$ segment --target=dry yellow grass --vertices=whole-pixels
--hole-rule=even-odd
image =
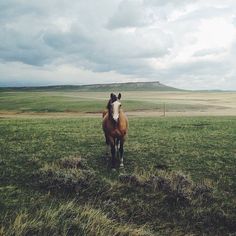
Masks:
[[[131,91],[127,92],[123,92],[122,94],[124,101],[132,101],[138,104],[140,102],[145,102],[153,104],[163,104],[158,106],[162,109],[151,109],[145,110],[139,109],[127,111],[128,116],[143,117],[150,117],[163,116],[164,110],[164,103],[166,108],[166,116],[236,116],[236,92],[170,92],[136,91]],[[29,118],[35,117],[46,118],[63,118],[67,117],[74,118],[83,116],[90,117],[99,117],[101,113],[73,112],[69,111],[61,112],[18,112],[3,110],[0,113],[0,117]],[[56,92],[57,96],[82,99],[83,100],[97,101],[105,100],[109,96],[109,92],[76,92],[60,93]],[[176,109],[174,108],[180,106],[184,107],[185,105],[192,106],[192,110],[188,108],[184,109]]]

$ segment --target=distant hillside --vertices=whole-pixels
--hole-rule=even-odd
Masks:
[[[89,91],[93,92],[100,91],[153,91],[182,91],[179,89],[167,86],[157,81],[154,82],[137,82],[119,83],[103,84],[81,85],[65,85],[51,86],[29,87],[16,87],[0,88],[0,91],[22,91],[20,90],[27,91],[31,90],[38,91],[55,91],[66,90]]]

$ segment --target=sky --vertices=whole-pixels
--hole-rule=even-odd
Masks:
[[[167,85],[185,89],[213,89],[236,90],[236,0],[109,0],[49,0],[0,0],[0,86],[35,86],[72,84],[70,85],[124,82],[149,81],[158,81]]]

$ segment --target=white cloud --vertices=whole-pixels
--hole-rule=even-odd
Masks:
[[[114,71],[96,73],[89,70],[79,68],[70,64],[51,65],[47,65],[39,67],[33,65],[29,65],[19,62],[11,62],[4,64],[5,63],[0,63],[1,78],[0,82],[0,86],[31,86],[54,85],[61,85],[72,84],[76,85],[100,83],[100,81],[107,83],[120,81],[121,82],[132,81],[132,79],[135,79],[135,81],[142,81],[146,78],[135,78],[130,79],[130,77],[126,75],[119,74]]]
[[[158,80],[169,85],[186,88],[198,89],[205,88],[210,89],[225,88],[236,89],[235,80],[236,75],[235,66],[236,55],[235,51],[236,39],[236,3],[232,0],[225,1],[217,0],[202,1],[204,0],[170,0],[166,1],[158,0],[112,0],[91,1],[73,0],[69,2],[64,0],[38,1],[8,0],[10,1],[0,3],[0,85],[11,85],[15,83],[20,85],[41,84],[76,84],[147,80]]]

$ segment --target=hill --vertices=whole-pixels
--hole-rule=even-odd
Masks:
[[[31,90],[36,91],[43,91],[45,90],[50,91],[71,90],[91,92],[96,92],[96,91],[100,92],[107,91],[180,91],[182,90],[173,87],[167,86],[163,84],[158,81],[153,81],[155,82],[138,82],[118,83],[102,84],[80,85],[63,85],[51,86],[29,87],[14,87],[0,88],[0,90],[5,91],[22,91],[20,90],[27,91]]]

